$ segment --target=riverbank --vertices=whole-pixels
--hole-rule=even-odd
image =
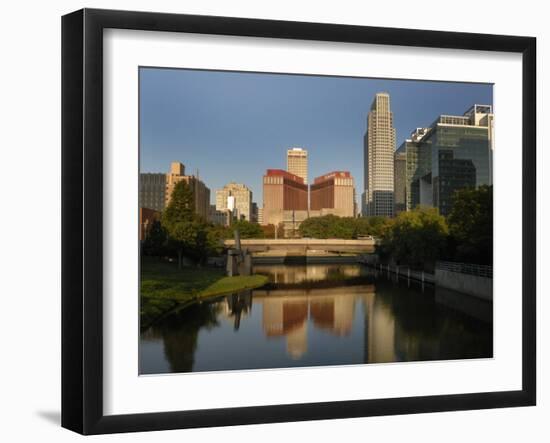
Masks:
[[[269,280],[265,275],[259,275],[226,277],[223,269],[206,267],[190,267],[179,270],[176,263],[145,259],[141,262],[140,307],[140,324],[142,328],[146,327],[169,311],[182,304],[209,297],[221,295],[263,286]]]

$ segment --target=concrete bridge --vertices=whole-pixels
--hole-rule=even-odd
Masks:
[[[249,239],[241,240],[241,247],[246,249],[256,256],[260,256],[279,255],[286,256],[290,255],[299,256],[355,254],[370,253],[375,251],[376,240],[373,238],[353,240],[337,239],[318,239],[302,238],[300,239]],[[224,243],[226,247],[234,247],[234,240],[226,240]]]

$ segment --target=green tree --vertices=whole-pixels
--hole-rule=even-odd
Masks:
[[[453,197],[453,206],[447,220],[452,241],[454,245],[454,260],[483,264],[493,264],[493,191],[492,186],[482,186],[476,189],[468,188],[456,191]]]
[[[204,229],[204,224],[200,218],[194,213],[194,204],[193,193],[186,182],[180,181],[175,185],[168,205],[165,209],[162,215],[162,224],[166,231],[168,236],[168,244],[177,252],[178,260],[178,268],[182,267],[184,254],[191,257],[196,258],[197,253],[206,243],[206,233]]]
[[[239,220],[233,222],[230,227],[227,228],[226,238],[234,238],[234,231],[237,230],[239,231],[241,239],[264,238],[264,232],[259,224],[250,222],[246,220]]]
[[[377,237],[381,237],[391,224],[390,218],[384,217],[369,217],[363,218],[343,217],[339,217],[335,215],[325,215],[327,216],[313,217],[306,220],[300,225],[299,231],[302,236],[322,239],[331,238],[351,239],[369,235]]]
[[[308,237],[322,239],[333,237],[340,231],[345,231],[345,226],[337,226],[340,218],[334,215],[325,215],[327,216],[313,217],[304,220],[300,225],[299,232],[302,237]]]
[[[226,238],[227,233],[227,229],[223,226],[214,224],[209,224],[206,229],[206,234],[207,250],[208,254],[213,255],[219,255],[223,252],[224,248],[223,240]]]
[[[144,255],[157,256],[162,256],[166,251],[166,247],[167,235],[166,231],[158,220],[155,220],[152,225],[143,243],[142,248]]]
[[[377,237],[381,237],[385,234],[386,230],[390,228],[392,223],[392,219],[382,216],[371,216],[367,217],[371,230],[371,235]]]
[[[417,268],[431,268],[436,260],[440,257],[445,248],[448,234],[448,228],[444,217],[439,214],[436,208],[419,206],[411,212],[401,212],[384,234],[382,245],[382,252],[389,254],[399,263],[407,264]]]
[[[383,237],[386,231],[390,227],[392,222],[390,218],[382,216],[371,216],[367,217],[361,217],[356,220],[356,230],[355,235],[356,237],[369,235],[376,237]]]

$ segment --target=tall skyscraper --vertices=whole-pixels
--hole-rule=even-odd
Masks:
[[[377,93],[372,103],[367,122],[367,131],[364,137],[364,192],[362,198],[362,212],[364,216],[393,216],[394,212],[394,155],[396,140],[395,129],[393,123],[393,115],[390,108],[390,97],[388,93]]]
[[[314,178],[314,182],[310,187],[310,211],[324,210],[324,214],[330,213],[342,217],[355,217],[355,191],[354,180],[349,171],[336,171]]]
[[[236,219],[243,219],[248,221],[252,221],[252,192],[246,185],[233,182],[230,182],[220,189],[216,191],[216,209],[219,211],[228,210],[228,209],[232,211]]]
[[[308,151],[304,149],[300,148],[292,148],[287,150],[287,171],[303,179],[305,184],[309,183],[308,182]]]

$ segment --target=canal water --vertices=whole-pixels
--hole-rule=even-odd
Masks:
[[[270,282],[267,286],[205,301],[171,313],[142,333],[140,340],[140,374],[147,374],[313,366],[479,358],[491,358],[493,350],[492,304],[466,295],[432,287],[376,271],[359,264],[304,265],[255,265],[254,272],[269,275]]]

